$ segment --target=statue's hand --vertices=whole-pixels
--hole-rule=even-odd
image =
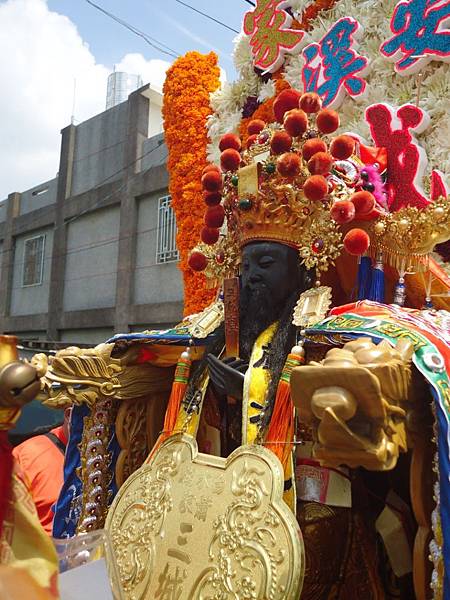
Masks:
[[[207,359],[209,373],[211,381],[217,393],[231,397],[237,400],[242,400],[243,394],[244,375],[248,368],[248,364],[239,358],[229,357],[222,360],[211,354],[208,354]]]

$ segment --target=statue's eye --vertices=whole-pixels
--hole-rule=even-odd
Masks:
[[[76,384],[72,385],[72,388],[76,390],[84,389],[89,386],[87,386],[83,384],[79,383],[80,384]]]
[[[269,267],[275,262],[273,258],[269,256],[263,256],[259,261],[259,266],[262,268],[267,268]]]
[[[52,382],[51,387],[52,390],[59,390],[63,388],[62,384],[58,382]]]

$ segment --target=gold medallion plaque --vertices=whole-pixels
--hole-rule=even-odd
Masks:
[[[124,597],[129,600],[297,600],[300,596],[304,571],[304,552],[302,535],[294,515],[282,500],[283,480],[281,465],[272,453],[260,446],[242,446],[225,459],[198,453],[196,441],[190,436],[179,434],[168,439],[149,461],[128,478],[121,488],[110,509],[106,523],[115,550]]]

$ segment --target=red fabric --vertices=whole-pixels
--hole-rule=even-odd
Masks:
[[[0,538],[2,533],[3,524],[10,496],[11,486],[11,479],[13,463],[12,452],[12,448],[8,440],[7,431],[0,431]]]
[[[63,475],[64,455],[54,442],[44,435],[40,435],[29,439],[13,449],[13,453],[28,481],[30,491],[38,513],[39,519],[46,532],[51,534],[54,514],[52,508],[58,497],[63,483]],[[67,440],[62,426],[50,431],[60,439],[63,444],[67,445]]]

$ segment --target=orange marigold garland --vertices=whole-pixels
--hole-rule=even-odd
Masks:
[[[219,87],[220,72],[215,52],[205,55],[195,52],[190,52],[175,61],[167,72],[164,88],[163,112],[165,139],[168,149],[168,168],[170,175],[169,189],[172,199],[172,205],[176,216],[178,232],[177,243],[181,258],[179,266],[183,274],[185,303],[184,307],[185,315],[199,312],[213,300],[215,292],[207,287],[204,275],[191,270],[188,265],[189,251],[198,243],[198,234],[202,226],[204,213],[201,182],[202,170],[206,164],[206,150],[207,142],[206,119],[211,112],[209,95]]]

